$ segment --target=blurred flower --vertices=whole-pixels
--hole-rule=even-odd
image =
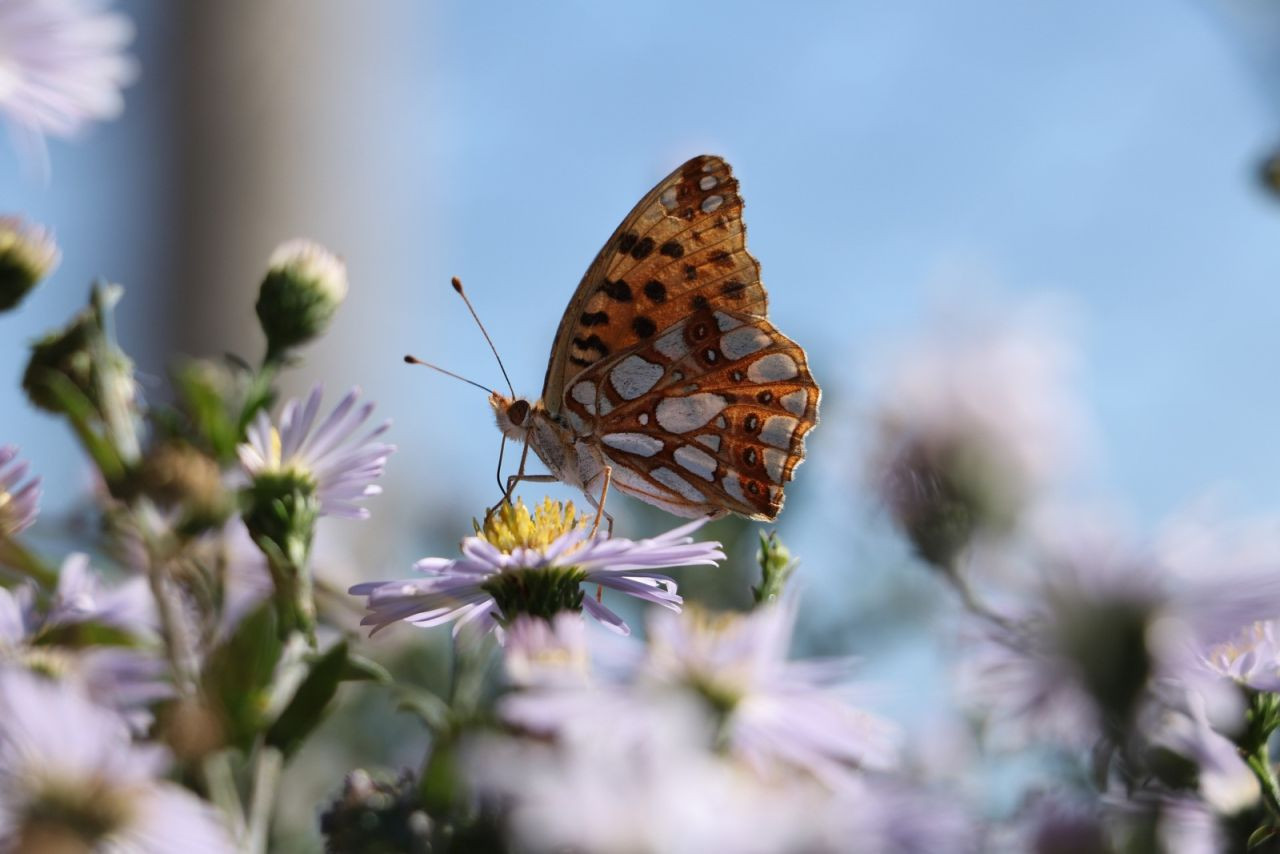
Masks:
[[[652,539],[634,541],[601,533],[590,534],[586,520],[578,517],[571,503],[564,506],[547,498],[532,516],[522,502],[505,505],[490,516],[474,536],[462,540],[462,559],[424,558],[414,566],[428,578],[366,583],[352,586],[350,593],[367,597],[368,613],[361,624],[373,626],[372,634],[399,620],[426,627],[457,620],[455,631],[474,620],[486,631],[521,614],[550,619],[561,611],[584,611],[622,634],[630,631],[623,620],[600,602],[584,595],[580,585],[594,583],[676,611],[682,602],[673,579],[655,570],[690,565],[712,565],[725,558],[717,543],[695,543],[689,535],[707,520],[696,520]]]
[[[1280,692],[1280,642],[1276,637],[1276,620],[1256,622],[1244,628],[1234,639],[1211,646],[1204,655],[1204,663],[1209,670],[1255,691],[1268,692]]]
[[[1240,750],[1235,743],[1214,730],[1210,725],[1203,696],[1189,690],[1186,711],[1167,711],[1153,733],[1153,743],[1169,749],[1193,763],[1197,769],[1196,782],[1202,798],[1220,814],[1233,815],[1256,804],[1261,796],[1258,780],[1242,758]]]
[[[473,737],[461,751],[460,768],[485,805],[500,811],[514,848],[530,852],[587,851],[603,854],[680,854],[720,850],[748,854],[809,849],[797,844],[809,836],[814,811],[824,802],[825,792],[766,786],[757,776],[707,750],[711,726],[699,708],[676,701],[649,706],[645,715],[630,715],[618,721],[599,717],[578,717],[552,741],[503,737]],[[798,809],[802,791],[805,810]],[[619,723],[629,728],[620,734]]]
[[[132,81],[136,73],[135,63],[123,51],[134,35],[130,21],[122,15],[102,10],[104,3],[91,0],[0,0],[0,112],[22,133],[37,142],[44,134],[70,138],[90,122],[115,118],[124,110],[121,89]]]
[[[150,706],[172,694],[166,663],[150,649],[121,646],[68,646],[74,639],[60,636],[58,628],[90,622],[131,631],[148,632],[155,618],[148,605],[132,588],[103,594],[96,578],[88,582],[83,577],[60,589],[47,616],[36,607],[33,588],[27,584],[11,591],[0,587],[0,666],[16,665],[51,680],[69,683],[92,701],[124,715],[136,732],[145,730],[151,721]],[[60,580],[75,577],[83,555],[74,555],[67,560],[73,570],[60,576]],[[85,559],[83,572],[89,573]]]
[[[748,614],[711,614],[695,607],[679,615],[656,611],[648,621],[649,652],[640,677],[659,686],[690,689],[708,703],[720,723],[720,739],[726,748],[758,771],[768,772],[782,766],[805,770],[829,785],[846,785],[852,770],[862,768],[886,769],[896,762],[897,729],[891,723],[855,708],[837,693],[838,686],[847,682],[851,664],[849,660],[789,661],[787,656],[796,617],[794,602],[759,607]]]
[[[288,351],[321,335],[327,328],[335,312],[346,296],[348,288],[346,268],[342,261],[319,244],[306,240],[299,239],[280,244],[269,259],[269,269],[262,283],[256,305],[257,314],[268,341],[268,360],[280,360]]]
[[[1042,331],[1009,327],[950,330],[936,335],[907,354],[889,377],[876,415],[877,429],[869,467],[886,507],[923,558],[940,567],[948,568],[978,533],[1005,530],[1016,521],[1026,502],[1062,467],[1070,452],[1079,416],[1064,388],[1065,348]]]
[[[17,448],[13,446],[0,446],[0,538],[16,534],[26,529],[34,522],[37,515],[40,495],[40,478],[32,478],[25,481],[28,469],[27,462],[14,462],[17,456]]]
[[[44,628],[92,622],[144,636],[154,631],[158,623],[155,604],[146,580],[140,577],[134,577],[115,587],[105,587],[99,574],[90,568],[88,556],[82,553],[73,553],[64,560],[58,576],[58,585],[53,595],[44,624]]]
[[[315,426],[323,389],[317,384],[304,403],[294,398],[284,405],[278,429],[264,411],[247,430],[247,442],[237,448],[241,463],[250,480],[255,507],[249,511],[251,516],[260,511],[271,515],[270,503],[279,495],[297,489],[319,499],[319,514],[362,519],[368,517],[369,511],[357,503],[360,499],[381,493],[381,488],[371,483],[382,475],[387,458],[395,449],[394,445],[374,441],[390,427],[387,421],[359,439],[351,439],[373,412],[374,405],[368,402],[355,409],[360,392],[354,388],[319,425]]]
[[[38,225],[30,224],[15,216],[0,216],[0,312],[9,310],[17,306],[31,289],[58,265],[60,254],[50,232]],[[4,54],[0,48],[0,58]],[[4,74],[0,70],[0,80]]]
[[[1123,740],[1156,696],[1176,686],[1171,702],[1181,708],[1186,688],[1200,692],[1212,707],[1226,686],[1206,673],[1203,650],[1232,637],[1252,623],[1280,612],[1280,546],[1272,547],[1277,559],[1263,559],[1251,549],[1238,547],[1204,555],[1194,572],[1185,553],[1175,562],[1166,549],[1139,549],[1111,534],[1064,521],[1042,545],[1040,577],[1027,601],[1003,625],[986,627],[987,646],[978,653],[972,693],[981,703],[993,706],[1007,726],[995,731],[1032,738],[1045,737],[1083,748],[1102,736]]]
[[[63,852],[114,851],[201,854],[234,851],[230,838],[212,808],[181,787],[160,779],[169,762],[164,750],[153,745],[133,745],[124,724],[114,713],[86,701],[79,693],[19,670],[0,670],[0,848],[20,852],[53,851]]]
[[[941,851],[968,854],[990,849],[981,844],[977,823],[955,791],[933,792],[892,779],[870,777],[842,790],[826,804],[814,804],[823,808],[812,819],[817,837],[798,850],[837,853],[853,850],[902,854],[930,854]],[[850,840],[857,840],[856,846],[851,847]]]
[[[512,684],[522,688],[584,686],[590,681],[590,664],[586,640],[586,625],[581,615],[570,611],[563,611],[547,619],[522,614],[515,617],[506,628],[503,646],[503,659],[508,678]]]

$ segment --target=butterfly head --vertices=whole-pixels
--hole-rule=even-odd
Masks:
[[[505,436],[516,441],[525,441],[528,432],[532,425],[534,410],[541,404],[534,404],[522,397],[509,397],[494,391],[490,396],[489,401],[494,411],[498,427]]]

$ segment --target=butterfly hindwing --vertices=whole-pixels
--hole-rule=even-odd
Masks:
[[[565,396],[565,415],[578,434],[595,437],[614,468],[614,485],[681,516],[720,515],[727,511],[772,520],[782,508],[784,486],[804,456],[804,437],[816,423],[820,393],[809,372],[804,351],[761,318],[708,304],[654,337],[596,362],[576,375]]]
[[[691,313],[714,304],[725,304],[740,314],[765,317],[768,301],[760,281],[758,262],[747,252],[738,183],[724,159],[704,155],[689,160],[651,190],[623,221],[594,260],[575,293],[558,329],[544,385],[543,401],[553,415],[558,413],[567,382],[587,367],[655,337]]]

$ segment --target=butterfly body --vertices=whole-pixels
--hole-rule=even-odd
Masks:
[[[756,260],[747,252],[736,180],[722,158],[702,155],[687,162],[652,189],[617,229],[588,270],[569,305],[557,333],[541,399],[534,403],[497,394],[490,398],[500,427],[507,436],[527,443],[557,479],[598,497],[606,466],[612,470],[612,487],[681,516],[719,516],[732,512],[758,519],[773,519],[783,506],[783,488],[804,456],[804,436],[816,425],[820,390],[810,375],[804,351],[767,321],[767,301]]]

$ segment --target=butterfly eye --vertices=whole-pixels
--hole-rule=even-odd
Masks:
[[[521,426],[529,415],[530,405],[526,400],[516,400],[508,407],[507,416],[511,423],[515,426]]]

